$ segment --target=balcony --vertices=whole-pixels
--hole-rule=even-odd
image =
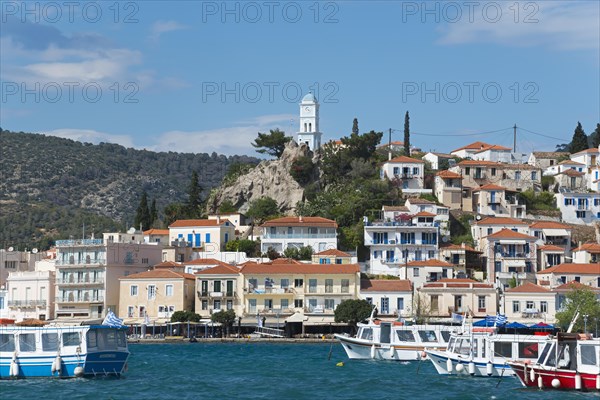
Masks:
[[[104,301],[103,295],[98,297],[88,297],[90,298],[82,297],[72,297],[68,298],[58,297],[55,298],[55,302],[58,304],[80,304],[99,303],[103,303]]]
[[[84,286],[103,285],[104,283],[104,279],[87,280],[67,279],[58,279],[57,278],[56,283],[60,285],[77,286]]]
[[[311,234],[305,233],[307,234],[294,233],[290,234],[286,233],[270,233],[268,232],[263,235],[263,239],[334,239],[338,236],[336,233],[325,233]]]
[[[103,245],[103,239],[77,239],[75,240],[72,239],[68,240],[56,240],[56,247],[69,247],[94,246],[98,246]]]
[[[25,308],[46,307],[47,302],[44,300],[9,300],[8,303],[8,307],[11,308]]]
[[[477,173],[473,175],[473,179],[478,180],[482,180],[487,179],[487,175],[484,173]]]
[[[78,267],[95,264],[96,265],[106,265],[106,259],[102,258],[86,258],[82,260],[72,257],[67,260],[57,259],[55,265],[63,267]]]
[[[418,176],[411,173],[402,173],[400,174],[394,174],[394,178],[403,180],[417,178]]]
[[[527,280],[531,277],[532,278],[536,275],[533,273],[521,272],[517,273],[513,272],[495,272],[494,275],[498,278],[502,280],[506,280],[514,278],[520,281]]]
[[[265,295],[266,294],[271,295],[276,294],[274,295],[291,294],[295,294],[296,292],[293,288],[289,287],[287,288],[283,288],[267,287],[263,289],[253,288],[245,289],[245,293],[249,294]]]

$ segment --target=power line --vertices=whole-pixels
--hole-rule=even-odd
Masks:
[[[512,129],[512,127],[508,127],[510,128],[505,128],[497,130],[476,133],[466,134],[436,134],[422,133],[410,131],[411,136],[412,135],[427,136],[450,137],[454,137],[475,136],[496,133]],[[403,132],[404,130],[392,128],[392,131],[397,132]]]
[[[526,132],[536,135],[552,139],[563,141],[568,140],[568,139],[563,138],[559,138],[543,134],[532,131],[521,127],[518,127],[518,129],[520,129]]]

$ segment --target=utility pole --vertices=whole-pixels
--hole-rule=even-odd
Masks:
[[[391,146],[392,128],[389,128],[389,134],[388,151],[388,160],[390,160],[392,159]]]
[[[516,123],[513,128],[513,153],[516,153],[516,132],[517,128]]]

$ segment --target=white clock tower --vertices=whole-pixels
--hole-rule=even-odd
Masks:
[[[297,141],[299,145],[304,144],[308,145],[309,149],[312,151],[318,150],[321,145],[321,138],[322,134],[319,130],[319,103],[313,94],[311,93],[304,96],[300,104],[300,128],[297,136],[298,140]]]

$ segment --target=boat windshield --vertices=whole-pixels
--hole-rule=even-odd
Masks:
[[[415,338],[414,335],[412,331],[404,330],[397,330],[397,336],[400,342],[415,342]]]
[[[126,348],[127,345],[125,336],[125,332],[114,329],[92,329],[87,332],[87,343],[88,349],[101,351],[108,350],[115,350],[118,348]]]
[[[594,366],[597,365],[597,360],[596,351],[599,346],[592,344],[581,344],[580,349],[581,363],[585,365],[590,365]]]
[[[542,350],[539,357],[537,361],[538,364],[543,364],[544,361],[549,351],[552,346],[552,344],[553,343],[550,342],[546,343]]]
[[[448,331],[441,331],[441,335],[443,342],[449,342],[451,335],[452,334]]]
[[[512,355],[512,342],[495,341],[494,344],[494,351],[495,355],[500,356],[506,358],[513,358]]]
[[[526,342],[518,342],[518,357],[521,359],[537,359],[539,354],[538,343]]]
[[[455,347],[454,353],[464,355],[470,355],[471,350],[470,339],[466,338],[462,338],[464,339],[457,339],[457,343]]]
[[[373,336],[373,332],[372,328],[362,328],[362,330],[360,333],[360,339],[371,340],[372,340]]]
[[[432,330],[419,330],[418,332],[422,342],[437,342],[437,338],[435,332]]]
[[[448,340],[448,344],[447,347],[448,351],[452,351],[455,341],[455,338],[453,337],[452,337]]]

